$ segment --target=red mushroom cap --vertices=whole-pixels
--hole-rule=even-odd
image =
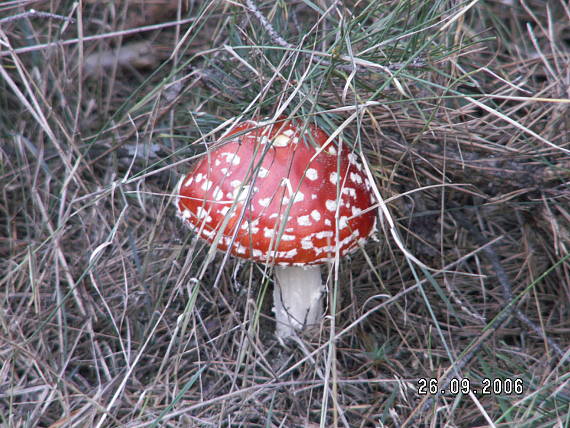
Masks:
[[[324,146],[328,138],[326,133],[314,125],[307,126],[304,131],[301,123],[280,118],[276,123],[248,120],[237,125],[226,134],[224,139],[229,141],[218,148],[208,152],[178,184],[175,203],[179,215],[188,226],[210,243],[217,242],[217,249],[224,251],[231,249],[232,255],[261,262],[274,262],[280,265],[312,265],[334,260],[337,246],[342,257],[362,244],[375,228],[376,217],[373,209],[364,213],[374,202],[370,184],[355,154],[347,152],[346,146],[339,150],[333,141]],[[338,236],[336,230],[338,218]]]

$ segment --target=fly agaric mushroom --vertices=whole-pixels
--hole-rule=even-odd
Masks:
[[[206,242],[216,243],[218,251],[230,251],[234,256],[275,265],[274,310],[276,317],[276,333],[279,338],[289,337],[305,326],[318,322],[322,314],[322,297],[324,289],[321,279],[319,265],[334,260],[337,250],[341,258],[361,246],[375,228],[376,216],[371,208],[373,197],[370,184],[355,154],[342,150],[332,141],[327,144],[328,135],[316,126],[280,118],[276,123],[250,120],[240,123],[225,133],[223,145],[208,152],[177,185],[175,203],[179,217]]]

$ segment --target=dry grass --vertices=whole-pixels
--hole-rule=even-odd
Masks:
[[[245,2],[258,10],[227,1],[84,1],[81,10],[70,0],[15,1],[0,4],[0,425],[7,427],[121,426],[454,427],[479,426],[570,427],[570,143],[570,9],[564,0],[488,1],[478,3],[397,1]],[[177,180],[221,133],[220,124],[237,116],[273,115],[278,110],[317,122],[330,132],[341,126],[340,137],[364,156],[385,204],[381,238],[336,267],[326,267],[329,307],[320,329],[284,348],[272,337],[271,282],[260,266],[218,256],[206,264],[207,248],[177,222],[169,196]],[[438,379],[441,390],[452,377],[468,379],[479,394],[419,395],[419,379]],[[522,380],[522,394],[480,393],[485,379]],[[20,15],[33,6],[39,13]]]

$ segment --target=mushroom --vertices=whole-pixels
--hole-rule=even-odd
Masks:
[[[371,186],[356,155],[338,147],[334,141],[327,142],[329,136],[318,127],[279,117],[277,122],[249,120],[240,123],[228,131],[222,139],[227,142],[207,153],[177,185],[175,203],[179,218],[204,240],[217,246],[217,250],[228,251],[235,256],[273,265],[276,278],[273,295],[277,338],[286,338],[307,326],[319,322],[322,312],[322,297],[324,293],[319,264],[334,261],[337,253],[342,257],[358,248],[375,229],[376,217],[373,210],[367,210],[373,203]]]

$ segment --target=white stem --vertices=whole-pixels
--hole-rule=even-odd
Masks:
[[[296,330],[300,330],[309,325],[318,323],[323,312],[321,299],[324,288],[322,284],[319,266],[299,267],[290,266],[284,267],[279,266],[274,268],[276,278],[273,296],[274,300],[274,311],[276,318],[276,334],[278,338],[285,338],[294,335]]]

